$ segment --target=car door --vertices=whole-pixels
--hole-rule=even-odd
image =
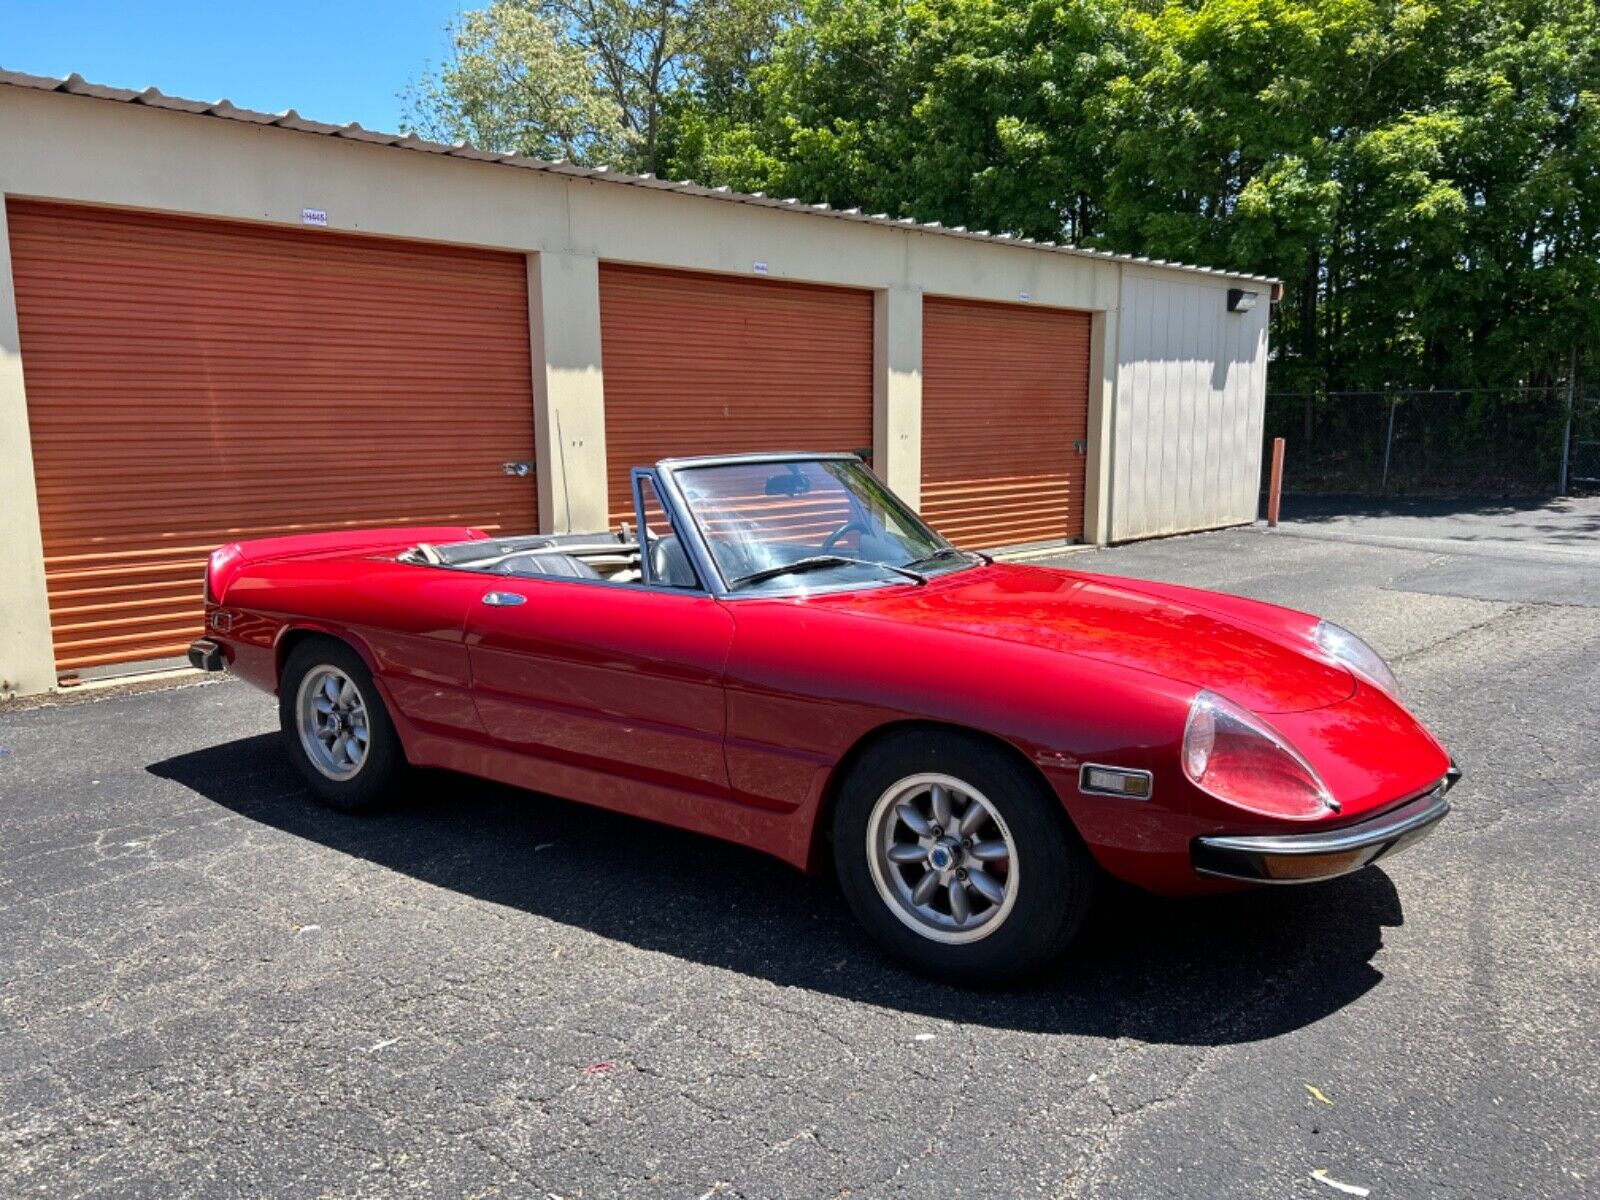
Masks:
[[[469,614],[466,629],[477,709],[489,736],[510,750],[691,792],[722,794],[727,788],[723,675],[734,629],[730,615],[712,597],[697,591],[550,578],[502,580],[487,586]]]
[[[646,554],[642,581],[631,583],[553,577],[497,579],[487,585],[467,619],[466,631],[478,712],[491,737],[511,750],[689,793],[726,795],[724,672],[734,631],[731,615],[703,589],[693,568],[683,560],[670,581],[651,568]],[[640,546],[660,548],[676,534],[649,481],[635,493]]]

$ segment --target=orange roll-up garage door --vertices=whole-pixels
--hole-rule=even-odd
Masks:
[[[11,200],[7,208],[57,668],[62,672],[177,656],[200,630],[202,567],[209,550],[228,541],[302,531],[411,523],[461,523],[522,532],[537,529],[534,479],[507,477],[501,464],[534,457],[525,259],[513,255],[280,228]]]
[[[630,469],[670,456],[781,450],[854,451],[872,446],[873,298],[867,291],[603,263],[599,269],[609,497],[612,521],[631,518]]]
[[[1086,457],[1076,445],[1086,443],[1090,331],[1089,313],[1016,305],[976,302],[928,296],[923,305],[923,385],[922,516],[958,546],[991,547],[1083,537]]]

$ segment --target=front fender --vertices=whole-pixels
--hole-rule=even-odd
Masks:
[[[1194,688],[1154,674],[1019,643],[911,623],[863,622],[848,614],[776,600],[733,604],[736,631],[727,669],[727,755],[733,788],[761,806],[793,810],[808,840],[823,809],[824,785],[853,748],[887,726],[916,721],[973,730],[1009,743],[1041,773],[1098,861],[1114,874],[1151,887],[1162,883],[1144,869],[1156,855],[1178,865],[1188,881],[1187,843],[1197,833],[1191,808],[1192,790],[1178,769],[1178,749]],[[1143,800],[1084,793],[1079,786],[1080,767],[1089,762],[1151,771],[1152,796]]]

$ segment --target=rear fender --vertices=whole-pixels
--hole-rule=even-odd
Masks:
[[[414,735],[410,723],[403,720],[400,709],[380,669],[378,659],[371,647],[361,635],[348,628],[327,622],[299,620],[280,629],[274,642],[274,694],[281,694],[280,682],[285,663],[296,645],[310,637],[326,637],[349,646],[361,659],[371,676],[400,741],[402,750],[410,762],[410,744]]]
[[[349,645],[358,655],[381,688],[382,684],[377,657],[363,637],[354,631],[330,622],[298,620],[282,627],[276,636],[274,646],[276,671],[280,678],[284,666],[295,645],[311,636],[325,636]]]
[[[488,535],[476,527],[402,527],[301,534],[236,542],[220,547],[211,554],[206,571],[206,594],[213,603],[222,603],[230,585],[248,566],[287,559],[382,553],[387,550],[400,551],[422,542],[447,543],[486,539]]]

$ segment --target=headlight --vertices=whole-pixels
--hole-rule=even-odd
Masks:
[[[1360,677],[1394,697],[1399,698],[1398,681],[1382,658],[1360,638],[1337,624],[1324,620],[1315,627],[1313,639],[1322,652]]]
[[[1312,819],[1339,808],[1311,765],[1277,731],[1249,712],[1211,692],[1201,690],[1191,705],[1182,743],[1182,764],[1185,775],[1199,788],[1223,802],[1251,812],[1279,818]]]

